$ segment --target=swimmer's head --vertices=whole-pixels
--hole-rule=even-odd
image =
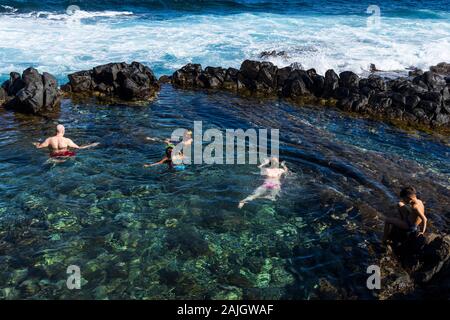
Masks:
[[[63,125],[59,124],[56,127],[56,133],[60,135],[64,135],[65,133],[65,129]]]
[[[190,130],[186,130],[183,136],[184,140],[188,140],[192,138],[192,131]]]
[[[414,187],[410,186],[406,187],[404,187],[400,192],[400,198],[404,200],[406,202],[408,202],[415,198],[417,193]]]
[[[170,158],[171,158],[172,153],[173,149],[174,148],[170,146],[166,148],[165,152],[167,157]]]
[[[270,158],[271,166],[272,167],[274,168],[279,167],[279,158],[277,157],[272,157]]]

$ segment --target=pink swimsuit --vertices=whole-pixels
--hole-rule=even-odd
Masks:
[[[264,182],[263,186],[268,189],[272,189],[279,188],[280,186],[280,184],[275,182],[267,181],[265,182]]]

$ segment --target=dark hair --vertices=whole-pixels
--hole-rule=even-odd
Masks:
[[[404,187],[400,192],[400,197],[403,198],[408,198],[416,195],[416,191],[414,187],[410,186],[406,187]]]
[[[169,146],[170,147],[167,147],[165,151],[166,155],[166,156],[170,158],[171,156],[171,152],[172,154],[173,147]]]

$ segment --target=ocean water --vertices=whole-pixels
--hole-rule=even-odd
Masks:
[[[140,61],[152,67],[158,75],[169,74],[186,63],[192,62],[215,66],[238,67],[244,59],[259,59],[260,52],[269,50],[286,51],[287,58],[275,58],[270,60],[281,67],[298,61],[306,68],[315,67],[321,74],[330,68],[338,70],[352,70],[358,73],[366,73],[371,62],[381,70],[403,72],[409,67],[427,68],[431,65],[450,59],[450,14],[447,1],[376,1],[380,11],[379,24],[367,26],[372,14],[367,13],[368,6],[375,4],[366,0],[357,2],[337,0],[331,1],[246,1],[242,0],[218,1],[88,1],[14,1],[1,0],[0,5],[0,76],[5,77],[11,70],[22,70],[31,65],[54,74],[63,82],[67,73],[114,61]],[[80,7],[78,11],[66,10],[71,5]]]
[[[431,230],[448,230],[450,217],[450,143],[447,137],[433,136],[419,132],[407,132],[379,122],[351,117],[331,108],[292,105],[285,101],[244,98],[225,93],[180,90],[164,84],[157,99],[145,106],[131,107],[64,100],[59,111],[46,117],[21,115],[0,108],[0,298],[191,299],[318,299],[324,283],[335,287],[343,298],[377,299],[377,295],[366,289],[367,266],[379,262],[382,225],[380,215],[394,212],[400,186],[413,184],[426,204]],[[425,67],[449,58],[449,15],[445,1],[380,1],[382,29],[367,31],[367,2],[323,1],[170,1],[122,2],[0,1],[0,75],[5,79],[12,70],[21,70],[31,65],[55,74],[62,84],[69,72],[89,68],[101,63],[138,60],[152,67],[158,75],[167,74],[190,61],[207,65],[238,66],[244,58],[257,58],[262,50],[286,50],[290,58],[274,60],[279,66],[299,61],[304,67],[347,69],[365,73],[368,63],[375,62],[380,69],[403,72],[410,65]],[[163,166],[144,169],[142,164],[159,160],[165,151],[163,143],[147,141],[146,136],[167,138],[176,127],[192,128],[194,121],[203,121],[204,129],[273,128],[280,130],[280,156],[291,170],[282,183],[282,192],[277,201],[257,200],[238,210],[238,203],[264,182],[255,165],[192,165],[181,171],[172,171]],[[99,147],[78,152],[76,157],[64,163],[50,164],[47,151],[36,149],[30,144],[52,134],[57,123],[65,124],[68,136],[80,144],[99,141]],[[67,267],[71,265],[80,266],[82,290],[67,290]],[[77,5],[82,9],[70,15],[65,12],[68,5]]]

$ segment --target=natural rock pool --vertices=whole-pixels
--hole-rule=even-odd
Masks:
[[[396,204],[396,195],[402,185],[415,185],[426,204],[432,229],[447,230],[450,214],[450,145],[448,140],[419,133],[407,133],[383,123],[350,117],[329,108],[301,107],[277,100],[244,99],[228,94],[178,90],[164,84],[157,100],[143,107],[103,106],[63,101],[60,112],[49,118],[25,116],[0,109],[0,298],[84,298],[191,299],[220,298],[275,299],[286,298],[307,299],[320,297],[322,286],[334,287],[342,298],[375,298],[375,294],[366,288],[366,268],[378,259],[382,225],[378,212],[389,214]],[[291,172],[284,180],[279,201],[255,200],[239,210],[236,204],[261,184],[263,179],[255,165],[190,165],[183,171],[169,171],[165,166],[143,169],[142,164],[159,160],[164,152],[164,144],[145,140],[147,136],[167,138],[176,127],[192,128],[193,121],[203,121],[204,128],[280,128],[280,159],[285,160]],[[48,162],[48,153],[33,147],[31,143],[53,134],[56,123],[65,125],[67,136],[80,144],[99,141],[100,147],[79,152],[75,159],[56,165]],[[83,279],[81,290],[68,290],[66,286],[68,265],[79,265]]]

